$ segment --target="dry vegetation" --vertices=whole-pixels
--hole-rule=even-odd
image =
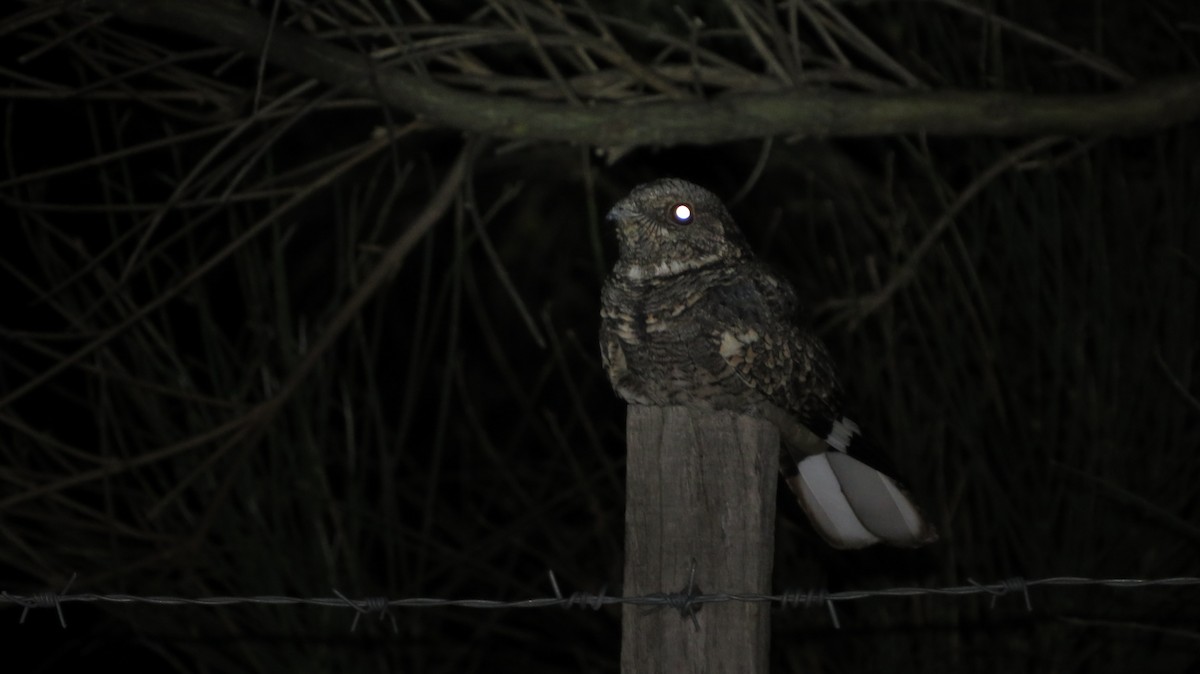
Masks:
[[[874,434],[888,445],[943,531],[943,543],[923,553],[825,551],[788,499],[780,500],[777,588],[963,584],[1015,576],[1155,577],[1200,575],[1200,225],[1200,5],[1190,0],[1085,4],[971,0],[660,3],[510,0],[483,2],[104,0],[83,3],[22,0],[0,17],[4,160],[0,198],[0,590],[40,592],[78,574],[74,590],[186,596],[265,594],[519,599],[552,595],[545,571],[553,568],[565,591],[619,590],[622,561],[623,412],[597,362],[598,288],[614,252],[600,215],[629,186],[667,173],[695,180],[726,196],[758,250],[796,279]],[[257,607],[194,609],[119,606],[100,613],[72,605],[64,633],[49,612],[32,613],[25,628],[53,646],[27,650],[41,666],[143,659],[183,671],[616,671],[619,612],[406,610],[350,631],[347,610]],[[840,632],[821,610],[776,612],[773,646],[777,671],[1127,671],[1179,671],[1198,662],[1196,591],[1036,591],[1031,614],[1019,599],[882,599],[842,607]]]

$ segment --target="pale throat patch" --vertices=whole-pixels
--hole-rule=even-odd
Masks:
[[[636,281],[675,275],[687,271],[710,265],[720,260],[725,256],[718,254],[710,254],[699,258],[676,260],[671,260],[650,265],[620,264],[621,269],[619,273],[627,279]]]

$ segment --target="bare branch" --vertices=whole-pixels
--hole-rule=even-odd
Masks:
[[[453,89],[427,79],[393,69],[380,69],[376,84],[370,82],[360,54],[283,27],[275,30],[268,41],[269,24],[263,17],[237,5],[219,1],[179,3],[168,0],[111,0],[101,3],[126,20],[176,31],[255,55],[266,49],[266,59],[277,66],[360,95],[382,98],[382,102],[434,125],[499,137],[567,141],[610,147],[654,144],[709,143],[774,136],[865,136],[910,133],[951,136],[973,135],[1006,136],[1125,134],[1175,125],[1200,117],[1200,75],[1168,77],[1114,93],[1077,95],[950,91],[870,94],[822,90],[727,95],[702,102],[659,102],[636,105],[598,103],[580,106],[487,95]]]

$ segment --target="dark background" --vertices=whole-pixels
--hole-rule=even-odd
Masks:
[[[54,3],[20,2],[1,20],[4,159],[0,193],[0,589],[21,595],[60,589],[76,573],[71,591],[180,597],[272,595],[516,600],[552,596],[551,569],[564,592],[621,591],[624,412],[598,365],[599,287],[616,254],[603,212],[635,184],[668,174],[694,180],[722,196],[760,254],[793,280],[836,359],[863,426],[886,446],[943,536],[927,550],[834,552],[819,542],[784,489],[780,491],[775,590],[959,586],[1014,577],[1159,578],[1200,575],[1200,359],[1200,129],[1193,123],[1104,138],[1076,132],[1011,160],[1038,137],[891,136],[759,139],[703,146],[598,148],[525,139],[473,139],[328,85],[201,40]],[[636,104],[659,98],[597,50],[562,37],[606,28],[633,60],[663,73],[696,100],[802,86],[864,92],[982,89],[1038,94],[1102,93],[1197,70],[1200,6],[1195,3],[926,3],[662,5],[567,4],[556,24],[549,4],[504,2],[478,7],[347,1],[280,5],[279,24],[467,91],[561,102],[563,78],[582,100]],[[620,610],[405,608],[358,621],[348,608],[65,603],[66,631],[53,611],[4,603],[0,634],[5,660],[40,672],[134,663],[160,671],[617,671]],[[839,631],[823,608],[774,610],[773,660],[781,671],[1196,671],[1200,661],[1198,588],[1045,587],[1002,596],[877,598],[838,603]],[[454,198],[383,282],[370,277],[447,182]],[[475,151],[459,184],[450,169],[468,143]],[[763,49],[800,83],[783,83]],[[704,77],[685,74],[696,57],[706,65]]]

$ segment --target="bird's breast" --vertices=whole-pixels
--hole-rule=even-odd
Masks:
[[[624,279],[610,279],[602,294],[602,341],[608,357],[610,379],[620,395],[630,403],[661,405],[702,405],[707,407],[734,408],[746,407],[743,400],[747,392],[721,354],[719,339],[721,328],[710,306],[712,284],[697,283],[696,279],[682,278],[672,282],[634,283]]]

